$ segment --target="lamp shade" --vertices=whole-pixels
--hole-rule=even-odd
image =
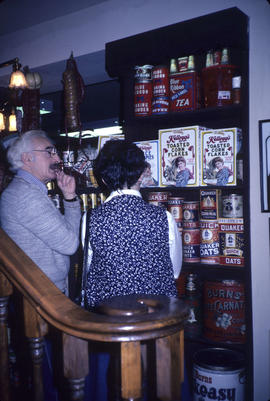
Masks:
[[[5,120],[3,112],[0,112],[0,131],[5,130]]]
[[[9,86],[11,88],[19,88],[23,89],[27,87],[28,87],[28,85],[25,76],[22,71],[17,70],[15,71],[13,71],[10,77],[10,81]]]
[[[9,119],[9,131],[17,131],[16,116],[12,111],[12,114],[10,114]]]

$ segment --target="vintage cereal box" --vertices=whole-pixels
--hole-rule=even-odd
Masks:
[[[103,146],[108,140],[119,139],[123,139],[125,138],[124,135],[120,134],[118,135],[103,135],[99,136],[98,141],[98,151],[100,151],[100,150]]]
[[[242,145],[242,131],[238,128],[225,128],[227,129],[206,130],[201,133],[201,170],[202,172],[201,179],[202,177],[201,186],[213,185],[220,186],[227,186],[236,185],[237,181],[237,154],[240,150]]]
[[[244,218],[218,218],[219,228],[220,257],[220,264],[227,266],[244,266]]]
[[[147,165],[141,185],[141,188],[146,187],[159,187],[159,140],[150,140],[146,141],[135,142],[136,144],[144,153]]]
[[[168,129],[163,129],[159,130],[160,158],[160,186],[191,187],[199,186],[200,178],[199,168],[200,164],[199,160],[200,156],[199,145],[200,147],[200,133],[207,128],[196,126],[190,126],[188,127],[184,127]]]

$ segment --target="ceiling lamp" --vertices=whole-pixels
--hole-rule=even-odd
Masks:
[[[13,71],[10,77],[9,87],[11,88],[18,89],[23,89],[28,87],[28,85],[25,77],[23,72],[21,70],[20,72],[21,65],[18,58],[15,58],[0,64],[0,68],[5,67],[11,65],[13,65]]]

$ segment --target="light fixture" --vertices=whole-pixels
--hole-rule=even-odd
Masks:
[[[4,112],[2,111],[0,111],[0,131],[6,130],[5,129],[5,119]]]
[[[0,64],[0,68],[6,67],[10,65],[13,65],[13,71],[10,77],[9,87],[11,88],[18,89],[23,89],[28,87],[28,85],[25,77],[22,71],[20,71],[21,64],[19,62],[19,58],[15,58]]]
[[[9,116],[9,131],[12,132],[17,131],[17,127],[16,116],[14,109],[12,109],[12,111],[10,115]]]

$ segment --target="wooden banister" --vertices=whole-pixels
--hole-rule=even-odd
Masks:
[[[174,342],[180,350],[179,331],[183,331],[184,323],[188,317],[189,310],[182,301],[176,298],[143,296],[133,299],[129,309],[129,305],[126,299],[122,305],[117,299],[117,307],[97,310],[97,313],[86,311],[77,305],[64,295],[2,229],[0,229],[0,297],[8,298],[11,294],[13,285],[23,295],[24,311],[25,333],[33,347],[36,347],[34,355],[36,367],[39,377],[41,364],[37,355],[42,353],[42,347],[40,342],[47,331],[47,326],[51,325],[63,333],[63,349],[64,371],[65,376],[73,383],[74,399],[82,399],[83,376],[87,375],[88,367],[88,341],[93,340],[103,342],[134,342],[133,348],[138,350],[138,342],[143,340],[156,339],[176,335]],[[130,374],[123,373],[124,392],[129,396],[133,392],[138,393],[139,382],[132,380],[132,369],[128,361]],[[124,362],[135,359],[124,351],[130,347],[122,343],[122,358]],[[39,379],[36,384],[36,400],[41,400],[42,389]],[[181,366],[181,361],[177,362],[179,378],[179,384],[182,375]],[[136,351],[136,364],[140,370],[138,359],[138,351]],[[171,354],[173,345],[166,346]],[[3,356],[6,364],[6,355],[3,350]],[[82,356],[79,360],[77,352]],[[9,401],[9,397],[5,396],[5,400]],[[136,386],[136,391],[132,388]]]

